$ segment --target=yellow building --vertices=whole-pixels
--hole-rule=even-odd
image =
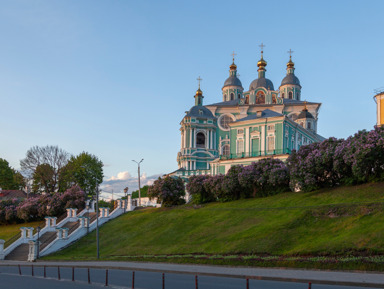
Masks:
[[[384,124],[384,87],[383,89],[377,90],[375,95],[374,98],[377,105],[377,126],[383,126]]]

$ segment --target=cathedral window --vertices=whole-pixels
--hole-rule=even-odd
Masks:
[[[222,155],[229,156],[230,154],[230,146],[229,144],[225,144],[227,145],[222,146]]]
[[[275,148],[275,137],[273,136],[268,136],[267,139],[267,148],[268,152],[273,152]]]
[[[242,98],[241,97],[240,93],[239,95],[238,93],[238,99]]]
[[[238,129],[237,132],[237,134],[244,134],[244,129]]]
[[[275,104],[277,103],[276,95],[273,95],[272,98],[272,103]]]
[[[245,104],[249,104],[249,95],[246,96]]]
[[[288,94],[290,100],[291,99],[293,98],[293,92],[290,91]]]
[[[260,91],[256,94],[256,104],[264,104],[265,102],[265,96],[264,92]]]
[[[204,148],[205,146],[205,137],[204,133],[200,132],[198,134],[197,132],[196,139],[196,146],[199,148]]]
[[[307,124],[307,128],[310,129],[311,129],[311,123],[309,121]]]
[[[229,115],[224,115],[220,116],[218,123],[220,128],[221,129],[227,131],[230,129],[229,124],[233,122],[233,120],[231,116]]]
[[[230,99],[233,100],[234,100],[234,94],[232,92],[230,95]]]
[[[285,93],[282,93],[282,98],[286,97],[285,96]]]
[[[244,151],[244,141],[243,139],[239,139],[238,141],[237,139],[237,154],[242,154]]]

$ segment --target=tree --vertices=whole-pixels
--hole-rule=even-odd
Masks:
[[[23,172],[28,176],[32,178],[35,174],[44,173],[44,177],[46,175],[48,170],[48,165],[52,170],[52,179],[50,182],[50,192],[54,192],[58,190],[59,177],[61,169],[67,164],[69,156],[67,152],[57,146],[47,146],[43,147],[35,146],[30,149],[26,152],[26,157],[20,161],[20,165]],[[40,169],[40,173],[35,171],[44,164],[44,169]]]
[[[0,157],[0,187],[3,189],[7,190],[16,189],[15,187],[14,178],[14,172],[12,168],[10,167],[8,162],[4,159],[1,159]]]
[[[32,177],[33,184],[32,185],[32,190],[35,192],[44,192],[48,193],[55,192],[56,188],[56,184],[54,176],[54,170],[49,164],[43,163],[45,164],[38,165],[35,170]]]
[[[76,157],[72,156],[68,163],[62,170],[61,186],[60,190],[65,189],[69,186],[76,184],[88,195],[94,195],[96,192],[97,186],[102,183],[103,179],[103,163],[95,156],[86,152],[83,152]]]
[[[149,199],[158,198],[158,202],[162,202],[162,206],[168,207],[176,205],[180,205],[185,203],[185,200],[182,198],[185,196],[185,192],[184,181],[180,178],[173,178],[169,176],[163,178],[159,178],[149,187],[148,192]]]

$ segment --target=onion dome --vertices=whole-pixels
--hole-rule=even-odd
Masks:
[[[254,90],[260,87],[262,87],[270,90],[274,90],[274,86],[271,80],[270,80],[266,78],[258,78],[251,82],[249,89],[250,90]]]
[[[214,119],[215,118],[210,110],[203,106],[199,106],[194,106],[187,112],[186,117],[193,117]]]
[[[242,87],[242,83],[241,82],[237,76],[237,67],[235,63],[234,65],[234,60],[233,62],[230,66],[230,76],[226,79],[224,83],[223,88],[229,86],[237,86]]]
[[[299,114],[297,119],[314,119],[313,115],[307,110],[306,105],[305,108],[299,113],[301,114]]]
[[[291,58],[291,55],[290,58],[287,64],[287,74],[283,79],[280,86],[287,85],[296,85],[301,87],[299,79],[295,76],[294,71],[294,63]]]
[[[267,66],[267,62],[263,59],[263,56],[261,56],[261,58],[258,62],[257,66],[260,68],[258,70],[259,74],[259,78],[252,81],[250,85],[249,90],[254,90],[260,87],[262,87],[270,90],[274,90],[274,86],[271,80],[265,78],[265,71],[266,71],[265,67]]]

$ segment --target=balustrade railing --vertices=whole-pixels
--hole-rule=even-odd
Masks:
[[[255,152],[241,153],[225,155],[221,155],[220,158],[222,160],[237,159],[242,158],[246,158],[264,156],[268,156],[286,154],[290,154],[291,152],[291,150],[287,148],[288,149],[276,150],[257,151]]]
[[[11,245],[13,243],[21,237],[21,233],[20,232],[16,234],[4,242],[4,249]]]

